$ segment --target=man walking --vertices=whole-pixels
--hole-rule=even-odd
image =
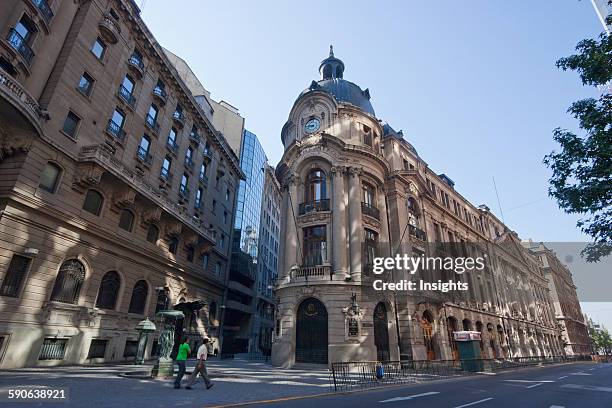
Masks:
[[[191,350],[188,344],[188,338],[184,337],[180,345],[179,346],[177,355],[176,360],[178,367],[178,371],[176,379],[175,378],[174,388],[177,389],[181,388],[180,384],[183,376],[184,376],[186,369],[186,360]]]
[[[195,382],[199,373],[203,379],[206,385],[206,389],[210,389],[214,384],[210,380],[207,373],[206,364],[207,357],[208,351],[208,347],[209,339],[204,337],[203,344],[198,348],[197,355],[197,362],[193,372],[192,373],[188,383],[185,388],[190,390],[192,386]]]

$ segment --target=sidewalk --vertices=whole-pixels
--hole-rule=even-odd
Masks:
[[[25,368],[0,372],[0,394],[7,395],[9,389],[25,389],[29,387],[42,387],[50,389],[67,388],[68,401],[61,403],[61,407],[127,407],[133,408],[158,407],[201,407],[295,396],[325,393],[330,391],[329,372],[326,368],[279,369],[267,363],[241,360],[223,360],[211,359],[208,364],[210,377],[216,386],[206,391],[202,380],[198,380],[193,390],[173,390],[173,380],[133,378],[119,376],[127,373],[142,374],[151,370],[152,363],[141,366],[127,365],[117,365],[90,367]],[[10,404],[2,403],[3,407],[24,407],[24,402]],[[195,365],[195,360],[189,360],[187,364],[189,373]],[[48,406],[49,403],[27,403],[27,406]]]

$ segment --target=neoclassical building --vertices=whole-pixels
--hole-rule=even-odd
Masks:
[[[137,324],[147,317],[156,322],[158,331],[151,335],[145,350],[145,358],[156,356],[160,324],[155,312],[171,308],[182,310],[186,317],[176,325],[177,337],[188,333],[196,343],[205,335],[213,337],[215,349],[219,347],[222,308],[228,273],[234,204],[238,182],[244,175],[228,142],[213,124],[216,112],[205,96],[196,98],[142,20],[135,2],[130,0],[9,0],[0,2],[0,367],[117,362],[133,359],[138,346]]]
[[[345,64],[331,53],[319,66],[321,79],[310,84],[295,101],[280,135],[285,152],[275,171],[282,189],[281,217],[283,221],[278,280],[276,286],[277,305],[272,360],[274,365],[291,366],[297,363],[328,363],[342,361],[453,359],[459,357],[452,332],[470,330],[482,332],[481,356],[488,358],[563,354],[560,330],[555,320],[547,281],[537,260],[523,247],[517,234],[511,231],[484,206],[474,206],[460,194],[448,176],[435,173],[402,134],[378,119],[370,101],[370,91],[344,79]],[[459,278],[468,283],[469,291],[440,292],[424,291],[400,292],[374,291],[371,265],[373,256],[387,256],[397,253],[433,256],[466,255],[486,257],[486,268],[478,272],[466,273]],[[428,271],[428,280],[449,280],[448,272]],[[409,276],[396,271],[381,276],[388,281],[398,281]]]

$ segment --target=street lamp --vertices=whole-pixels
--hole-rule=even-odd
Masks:
[[[139,334],[138,341],[138,348],[135,363],[136,364],[140,365],[144,363],[144,358],[146,346],[149,338],[149,334],[156,331],[156,325],[152,322],[147,317],[137,324],[136,330]]]

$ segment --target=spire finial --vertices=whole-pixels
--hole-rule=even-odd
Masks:
[[[330,45],[330,51],[329,55],[330,57],[334,57],[333,49],[333,45]]]

